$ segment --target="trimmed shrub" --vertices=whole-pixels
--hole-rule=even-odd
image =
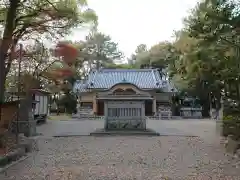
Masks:
[[[224,116],[223,121],[223,129],[222,133],[224,133],[221,135],[225,136],[232,135],[234,140],[240,140],[240,116],[236,115],[227,115],[229,116]]]

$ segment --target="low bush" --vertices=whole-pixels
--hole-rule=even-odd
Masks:
[[[9,161],[7,157],[5,156],[0,156],[0,168],[3,167],[9,163]]]
[[[236,140],[240,140],[240,116],[236,115],[227,115],[229,116],[224,116],[223,119],[223,128],[222,135],[224,136],[233,135],[233,139]]]

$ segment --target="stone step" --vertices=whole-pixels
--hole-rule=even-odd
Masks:
[[[159,136],[161,135],[157,132],[151,129],[141,130],[109,130],[101,129],[97,129],[97,130],[89,134],[92,136],[114,136],[112,135],[119,136]]]

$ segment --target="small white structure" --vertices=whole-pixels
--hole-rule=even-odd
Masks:
[[[45,122],[49,112],[49,101],[50,93],[41,89],[32,89],[30,92],[32,96],[32,104],[33,102],[32,111],[33,115],[31,115],[28,117],[33,116],[34,120],[34,121],[41,122]],[[23,104],[25,103],[24,100],[26,97],[26,93],[24,92],[19,93],[15,92],[7,92],[6,95],[6,101],[10,102],[13,101],[19,101],[19,100],[24,102]],[[26,120],[26,117],[23,117],[24,121]],[[21,109],[20,111],[22,111]]]
[[[39,89],[32,89],[33,101],[37,102],[36,103],[35,106],[34,115],[34,119],[38,122],[45,122],[49,111],[49,98],[50,93],[46,91]]]

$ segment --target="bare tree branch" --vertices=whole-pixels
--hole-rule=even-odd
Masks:
[[[57,12],[58,10],[53,3],[48,0],[44,0],[51,5]]]
[[[238,48],[240,48],[240,46],[222,37],[220,37],[220,39],[228,43],[229,44],[230,44]]]

